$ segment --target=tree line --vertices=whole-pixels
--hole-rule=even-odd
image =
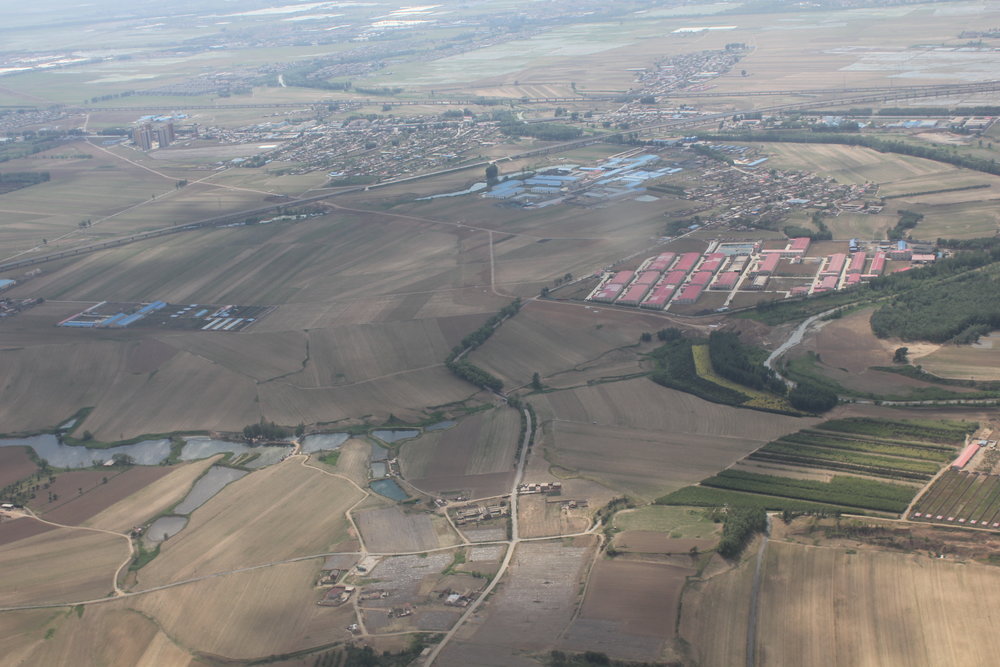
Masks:
[[[445,364],[449,371],[458,377],[476,385],[494,392],[500,392],[504,386],[501,379],[461,357],[482,345],[494,332],[504,320],[514,315],[519,311],[521,304],[520,297],[516,299],[502,309],[479,328],[463,338],[459,345],[454,347],[446,359]]]

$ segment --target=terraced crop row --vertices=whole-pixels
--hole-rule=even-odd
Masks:
[[[909,516],[910,519],[996,528],[1000,526],[1000,476],[973,472],[948,470],[918,501]]]

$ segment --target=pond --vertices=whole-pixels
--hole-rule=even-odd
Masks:
[[[186,443],[181,452],[180,458],[184,461],[188,461],[206,458],[216,454],[229,452],[236,456],[243,454],[260,454],[257,458],[245,465],[249,468],[256,469],[276,463],[293,450],[292,446],[263,446],[253,447],[240,443],[213,439],[206,437],[191,437],[185,439]]]
[[[450,420],[439,422],[425,427],[424,431],[431,431],[444,430],[453,427],[457,422]]]
[[[181,516],[165,516],[159,518],[151,525],[147,531],[144,540],[150,543],[158,543],[163,541],[165,537],[169,538],[180,532],[186,525],[188,518]]]
[[[206,502],[230,483],[248,474],[244,471],[220,466],[212,466],[193,486],[187,495],[174,509],[174,513],[185,515],[189,514]]]
[[[418,437],[421,432],[415,429],[388,429],[384,430],[375,430],[371,432],[373,436],[387,443],[394,443],[400,440]]]
[[[370,463],[371,475],[375,479],[383,478],[387,476],[388,472],[386,463],[382,461],[379,461]]]
[[[341,445],[349,439],[350,435],[346,433],[331,433],[327,434],[317,434],[306,436],[302,442],[302,452],[307,453],[313,453],[321,451],[329,451],[338,449]]]
[[[394,479],[382,479],[371,482],[369,486],[376,493],[397,501],[402,501],[407,499],[408,495],[399,485]]]
[[[39,458],[45,459],[52,466],[58,468],[83,468],[102,464],[112,459],[115,454],[124,454],[130,456],[137,465],[158,465],[170,455],[170,439],[149,440],[122,446],[98,449],[63,444],[52,433],[21,438],[0,439],[0,446],[24,446],[31,447]]]
[[[389,450],[384,447],[378,445],[372,444],[371,449],[369,460],[372,461],[383,461],[388,459]]]

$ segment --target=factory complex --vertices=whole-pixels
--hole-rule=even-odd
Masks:
[[[932,244],[915,241],[885,241],[863,242],[853,239],[848,242],[826,241],[813,244],[807,236],[784,241],[712,242],[704,252],[665,252],[643,259],[636,268],[605,272],[587,296],[588,301],[660,310],[693,304],[702,304],[704,308],[720,310],[751,305],[762,300],[762,294],[778,298],[805,296],[849,288],[887,273],[908,270],[914,266],[934,262],[938,257]]]

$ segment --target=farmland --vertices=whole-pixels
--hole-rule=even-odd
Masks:
[[[584,649],[602,652],[617,658],[648,661],[658,659],[664,650],[666,641],[673,636],[680,596],[687,577],[696,570],[667,564],[613,560],[598,560],[591,572],[584,601],[579,614],[567,631],[564,646],[576,650]]]
[[[762,503],[768,508],[805,509],[816,503],[839,507],[902,514],[919,490],[917,483],[929,481],[956,453],[965,436],[974,426],[963,422],[926,420],[897,421],[850,418],[821,423],[815,428],[784,436],[753,452],[739,464],[701,481],[698,485],[661,498],[658,502],[670,505],[719,505],[742,498],[756,506]]]
[[[457,538],[441,519],[424,513],[407,514],[395,506],[391,508],[366,510],[357,513],[356,520],[366,545],[372,551],[378,553],[413,552],[426,550],[457,543]]]
[[[925,371],[939,377],[959,379],[969,379],[985,381],[996,381],[1000,379],[1000,338],[995,333],[980,339],[978,343],[971,345],[945,345],[914,358],[915,362],[920,364]]]
[[[303,555],[321,553],[348,536],[344,510],[361,497],[354,487],[341,480],[302,466],[294,458],[254,473],[232,483],[192,514],[188,525],[179,533],[162,544],[159,555],[139,572],[139,585],[144,587],[181,579]],[[315,507],[325,508],[304,526],[295,518],[310,514]]]
[[[803,664],[850,665],[869,664],[946,665],[989,664],[999,647],[989,629],[989,618],[980,612],[990,604],[988,598],[1000,574],[994,567],[973,564],[931,560],[925,556],[881,551],[819,548],[778,542],[769,545],[763,576],[759,633],[757,637],[758,659],[765,665],[784,665],[790,660]]]
[[[995,528],[1000,525],[1000,477],[990,474],[983,474],[965,471],[948,470],[929,488],[920,497],[914,505],[908,518],[915,520],[950,523]]]
[[[811,112],[762,110],[787,103],[828,104],[818,115],[838,115],[855,88],[989,80],[1000,65],[994,37],[962,36],[1000,22],[992,3],[827,2],[820,11],[650,2],[464,3],[418,7],[350,3],[137,5],[121,16],[59,0],[53,6],[0,9],[8,52],[0,54],[0,158],[3,174],[37,174],[38,184],[0,194],[0,260],[27,259],[110,239],[124,244],[3,272],[0,312],[0,422],[5,432],[73,443],[87,468],[54,471],[19,448],[0,448],[0,483],[26,486],[0,524],[0,608],[46,602],[63,607],[0,610],[0,662],[22,665],[118,664],[144,667],[272,663],[289,667],[412,662],[425,641],[436,652],[421,664],[519,667],[602,659],[728,667],[744,663],[751,599],[758,599],[757,665],[989,665],[999,640],[989,634],[1000,537],[1000,489],[995,450],[962,472],[943,472],[974,425],[992,409],[920,405],[897,411],[877,400],[976,390],[883,370],[903,341],[873,336],[868,307],[813,326],[777,370],[833,389],[842,399],[828,422],[790,410],[783,382],[758,365],[769,349],[797,340],[792,319],[733,319],[733,310],[804,287],[851,238],[882,239],[906,209],[924,214],[912,237],[989,238],[997,230],[1000,178],[937,161],[836,144],[764,143],[744,150],[671,140],[726,128],[812,123]],[[664,310],[583,301],[599,281],[663,251],[710,253],[739,285],[752,285],[767,253],[785,253],[772,280]],[[195,307],[242,303],[268,316],[219,335],[149,322],[90,330],[54,326],[80,311],[159,301]],[[864,135],[936,143],[944,156],[993,157],[1000,121],[943,120],[934,130],[862,128]],[[974,348],[909,344],[909,361],[945,378],[999,379],[990,336]],[[788,510],[736,555],[719,506]],[[159,465],[99,464],[111,454],[85,448],[148,438],[172,454]],[[261,450],[176,464],[182,437],[281,445]],[[939,104],[955,117],[973,116],[962,107],[995,104],[996,89],[928,100],[907,92],[884,104]],[[783,250],[785,222],[836,239]],[[670,364],[661,344],[682,331],[673,388],[658,382]],[[231,482],[200,505],[185,496],[218,475]],[[837,298],[787,302],[780,312],[832,308]],[[190,230],[187,224],[217,215],[235,224]],[[539,189],[509,196],[503,184],[524,179]],[[173,227],[178,233],[134,241],[136,231]],[[187,523],[171,535],[149,526],[160,519]],[[929,260],[895,258],[884,274]],[[381,429],[414,429],[395,443]],[[406,500],[376,493],[398,483]],[[715,344],[740,332],[729,354]],[[635,158],[649,173],[617,168]],[[555,137],[582,137],[569,151]],[[760,546],[762,586],[753,580]]]
[[[120,603],[93,606],[82,614],[69,609],[56,609],[9,613],[0,618],[0,633],[5,637],[0,649],[12,664],[65,664],[80,661],[81,652],[96,664],[126,664],[147,667],[187,667],[193,659],[192,655],[173,641],[150,619]]]
[[[490,497],[509,491],[520,423],[520,416],[515,410],[499,408],[462,418],[457,425],[445,430],[429,432],[417,439],[402,446],[400,457],[403,474],[409,482],[425,492],[439,494],[446,491],[468,490],[468,498]]]
[[[332,608],[315,605],[322,593],[313,587],[322,560],[310,560],[225,576],[149,594],[134,603],[136,609],[154,618],[167,634],[183,645],[196,650],[231,658],[250,658],[328,644],[349,636],[344,627],[354,618],[351,607]]]
[[[128,547],[124,539],[106,534],[67,528],[59,528],[7,544],[0,553],[0,587],[4,592],[4,604],[9,605],[35,604],[68,601],[79,601],[104,597],[114,590],[113,579],[117,568],[128,555]],[[80,554],[88,554],[85,559],[80,559]]]
[[[466,626],[456,640],[441,653],[440,665],[466,665],[472,663],[499,667],[529,665],[534,663],[521,655],[521,650],[544,651],[555,646],[560,634],[572,617],[572,608],[577,596],[585,565],[593,550],[593,539],[586,539],[579,544],[565,545],[559,542],[534,542],[518,545],[509,578],[499,590],[488,608],[486,616],[473,626]],[[508,639],[515,636],[519,638],[515,648]]]
[[[6,486],[23,479],[35,472],[37,467],[30,457],[27,448],[13,447],[0,448],[0,486]]]
[[[738,460],[770,439],[810,424],[813,420],[758,413],[712,404],[690,395],[658,386],[644,378],[549,393],[533,402],[542,422],[547,461],[580,477],[599,480],[619,490],[650,499],[699,479],[702,473],[713,472]],[[615,442],[615,457],[607,456],[607,442]]]

